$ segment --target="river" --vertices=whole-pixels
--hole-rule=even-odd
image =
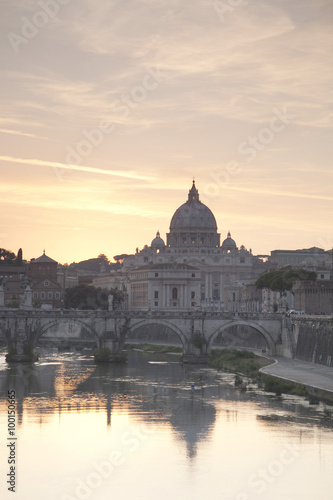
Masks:
[[[312,405],[302,398],[291,396],[278,397],[263,392],[255,387],[245,393],[234,387],[234,374],[219,373],[207,368],[181,365],[175,356],[130,351],[126,365],[95,365],[88,353],[60,353],[45,350],[35,365],[6,365],[3,353],[0,357],[1,416],[0,468],[1,472],[0,499],[33,500],[115,499],[128,500],[196,500],[210,498],[228,500],[331,500],[333,493],[332,477],[333,465],[333,407],[322,404]],[[12,400],[16,418],[10,420],[13,434],[9,437],[7,409]],[[16,493],[8,490],[10,478]],[[15,462],[11,471],[9,462],[11,455]],[[8,391],[16,397],[8,402]]]

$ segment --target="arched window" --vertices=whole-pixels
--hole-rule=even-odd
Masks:
[[[174,300],[178,298],[178,290],[175,286],[172,290],[172,299],[174,299]]]

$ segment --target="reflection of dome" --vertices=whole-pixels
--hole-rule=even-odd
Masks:
[[[222,250],[226,252],[234,250],[238,249],[237,248],[235,241],[231,238],[231,235],[230,230],[227,235],[227,238],[223,241],[222,246]]]
[[[173,215],[170,225],[170,232],[167,236],[167,245],[173,247],[193,246],[219,247],[219,234],[217,234],[217,226],[215,218],[213,214],[209,208],[199,200],[199,194],[194,182],[189,192],[187,202],[180,206]]]
[[[160,233],[161,232],[157,231],[156,236],[152,241],[151,243],[151,247],[157,249],[163,248],[165,247],[165,243],[163,239],[160,237]]]

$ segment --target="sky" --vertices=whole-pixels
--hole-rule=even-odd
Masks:
[[[185,202],[194,177],[202,201],[214,212],[222,242],[230,230],[238,246],[243,245],[255,254],[269,254],[271,250],[319,247],[327,250],[333,247],[332,204],[332,128],[333,116],[332,83],[333,0],[323,0],[163,0],[2,0],[0,58],[1,86],[0,143],[0,247],[16,252],[22,246],[24,259],[36,258],[44,252],[60,263],[79,261],[105,253],[110,260],[119,253],[132,253],[150,243],[158,229],[165,240],[173,212]]]

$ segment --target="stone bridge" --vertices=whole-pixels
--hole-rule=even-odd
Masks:
[[[57,341],[84,340],[94,342],[98,348],[108,347],[115,359],[121,353],[125,342],[133,336],[137,330],[147,328],[151,325],[169,330],[177,335],[183,347],[183,362],[206,362],[214,343],[218,336],[237,326],[249,327],[258,332],[264,343],[266,351],[271,355],[275,354],[293,358],[295,342],[291,328],[288,329],[287,320],[283,314],[238,314],[215,312],[189,311],[137,311],[127,310],[109,311],[93,310],[89,311],[75,310],[58,310],[44,311],[32,309],[28,310],[17,310],[2,308],[0,312],[0,339],[5,340],[9,351],[21,356],[30,350],[30,352],[43,340]]]

